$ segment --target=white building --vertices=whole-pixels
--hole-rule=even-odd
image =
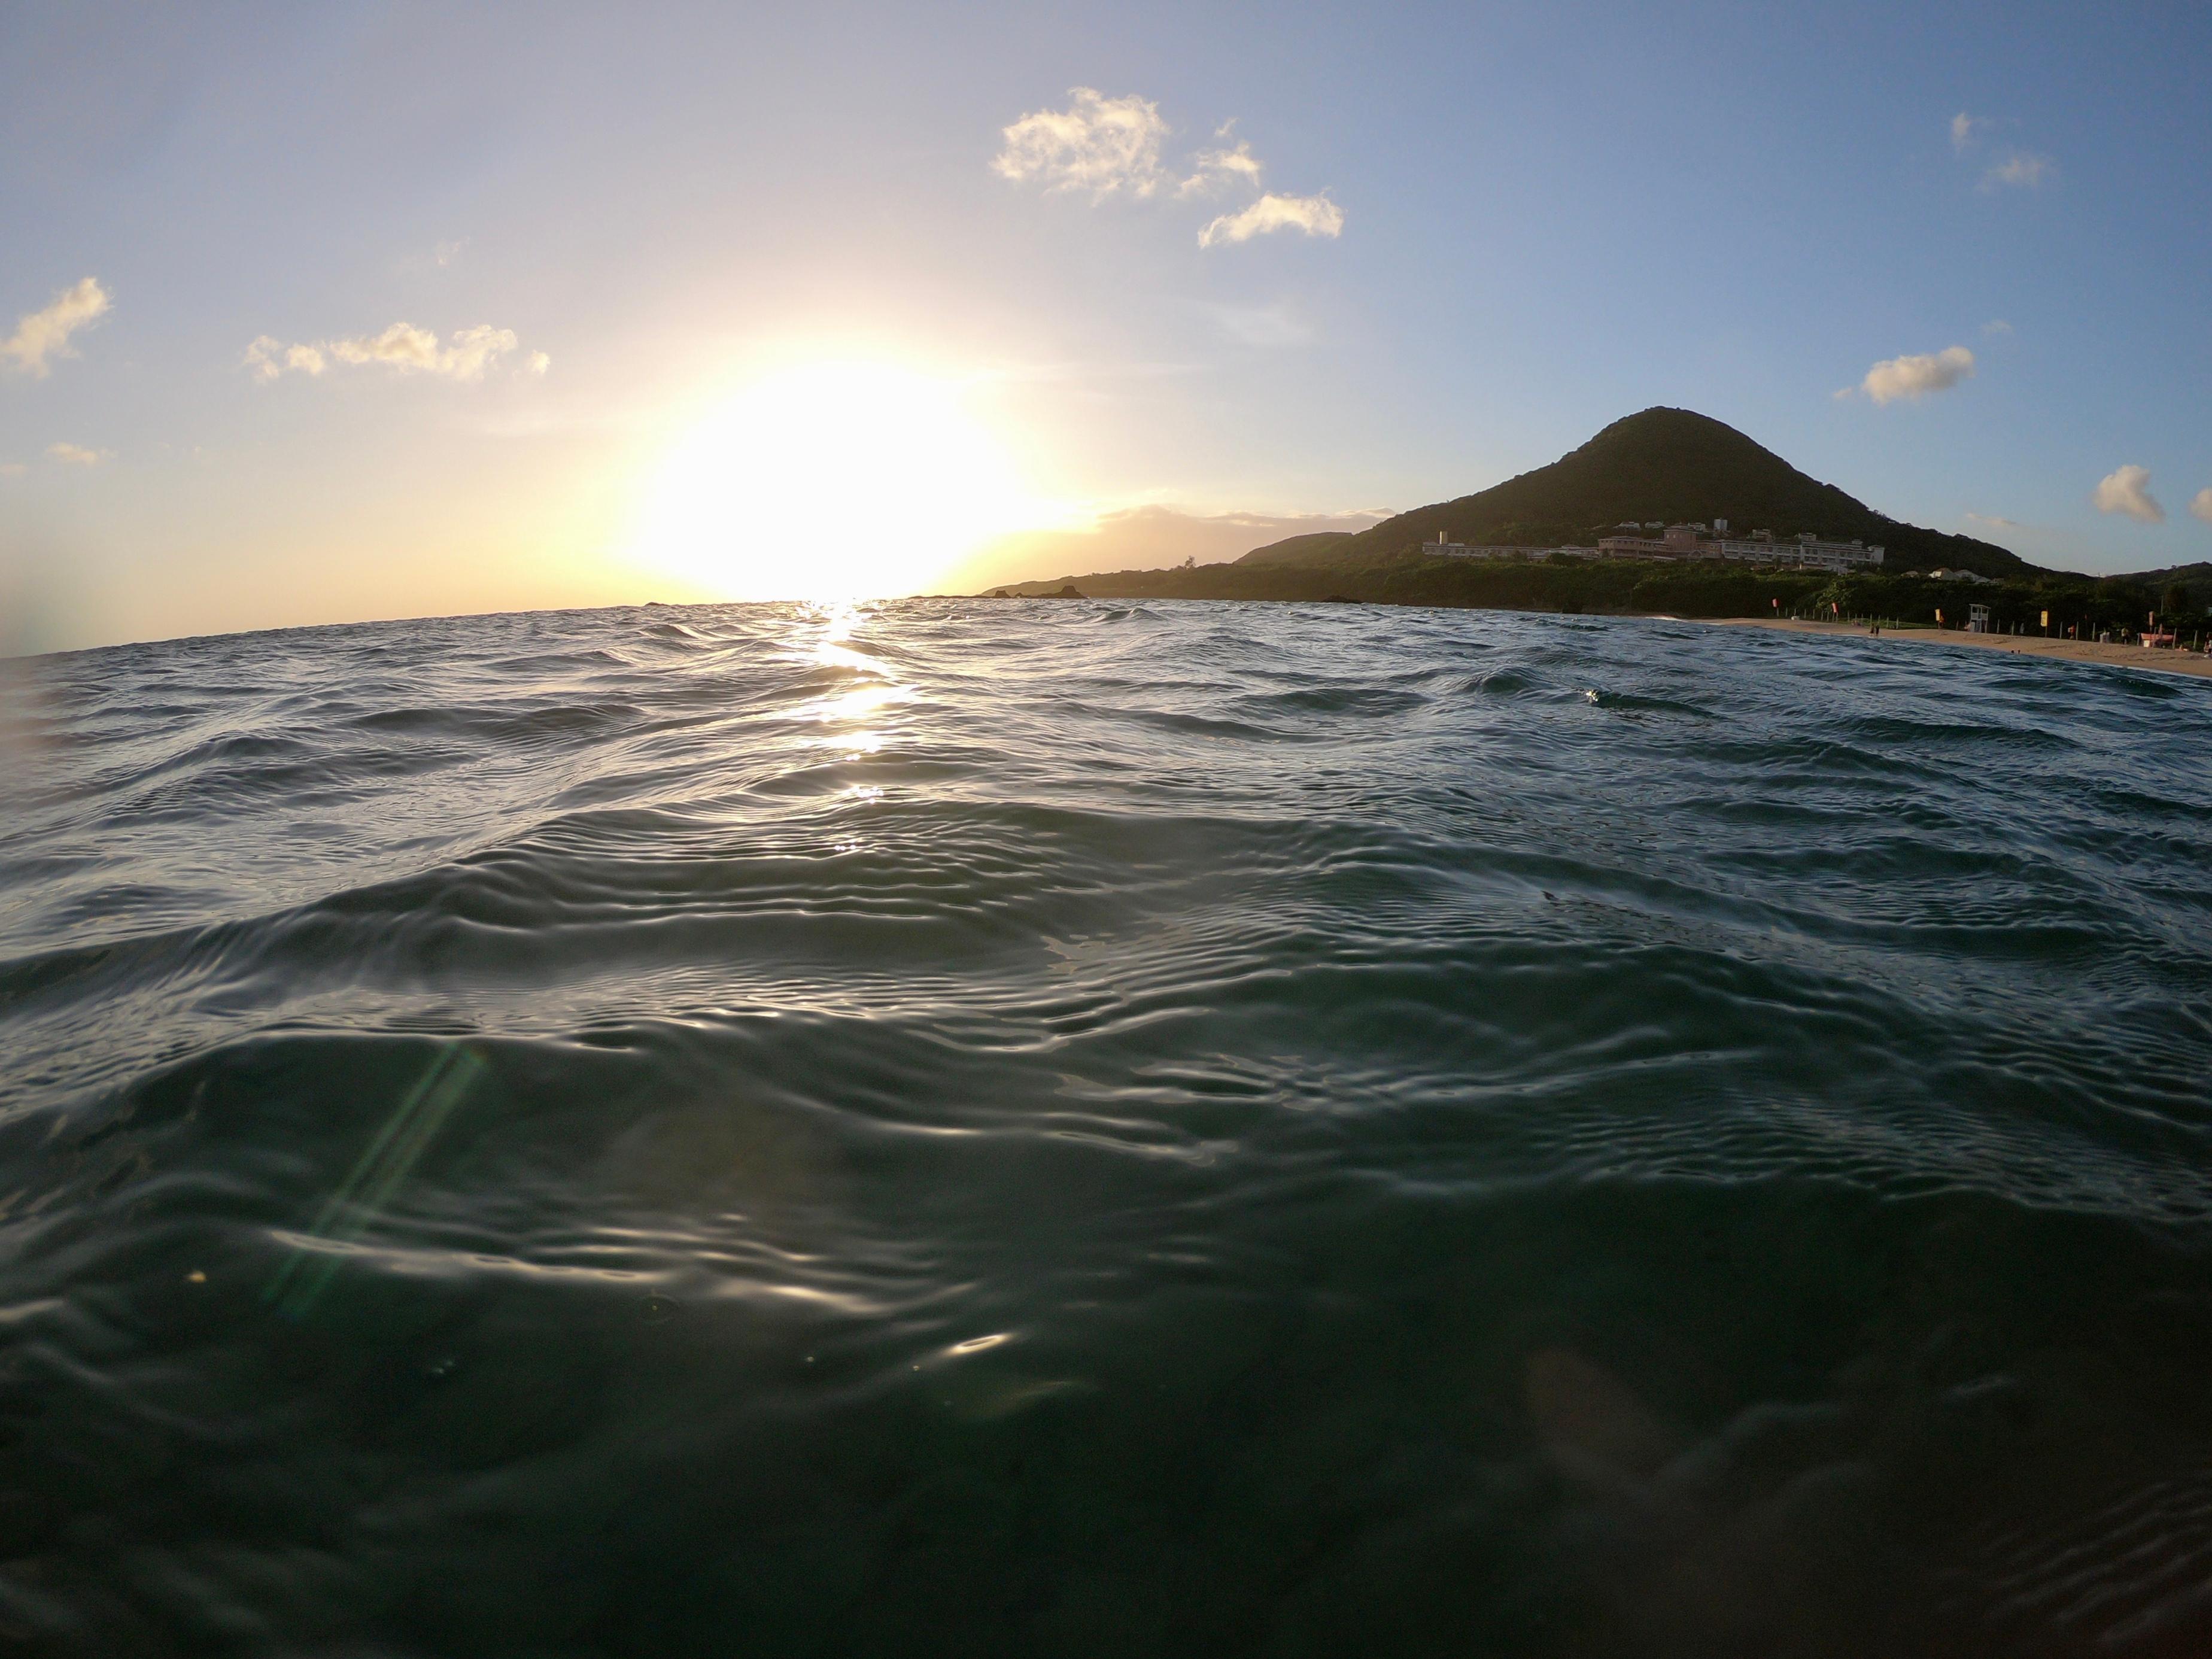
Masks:
[[[1422,552],[1433,556],[1492,560],[1519,557],[1532,560],[1610,558],[1679,560],[1717,559],[1778,568],[1810,568],[1841,573],[1881,567],[1886,550],[1858,541],[1824,541],[1808,532],[1786,541],[1778,540],[1770,531],[1754,531],[1741,539],[1727,537],[1728,520],[1717,519],[1709,530],[1703,522],[1648,526],[1662,529],[1662,536],[1620,535],[1601,538],[1595,548],[1577,545],[1553,547],[1455,543],[1440,531],[1434,541],[1422,544]]]
[[[1507,559],[1519,557],[1534,561],[1547,561],[1555,558],[1597,558],[1600,553],[1596,548],[1572,545],[1558,547],[1512,544],[1468,544],[1449,541],[1441,531],[1435,541],[1422,544],[1421,552],[1434,556],[1486,560]]]
[[[1856,540],[1848,542],[1825,541],[1808,532],[1789,541],[1777,540],[1770,532],[1756,531],[1741,538],[1725,536],[1727,520],[1715,520],[1716,535],[1701,535],[1702,525],[1667,526],[1661,540],[1643,537],[1613,537],[1600,538],[1599,550],[1603,556],[1634,558],[1717,559],[1774,567],[1816,568],[1840,573],[1881,567],[1886,550]]]

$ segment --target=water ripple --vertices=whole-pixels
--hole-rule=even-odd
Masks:
[[[33,1651],[495,1653],[1303,1652],[2153,1654],[2211,1638],[2212,1298],[2212,708],[2201,688],[2128,672],[1653,623],[1351,607],[918,601],[866,608],[665,607],[288,631],[45,658],[9,683],[0,908],[0,1629]]]

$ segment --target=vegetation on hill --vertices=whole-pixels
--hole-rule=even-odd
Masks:
[[[2120,579],[2160,595],[2163,609],[2175,612],[2212,610],[2212,562],[2201,562],[2134,573]]]
[[[2212,627],[2212,615],[2161,608],[2161,595],[2128,580],[2039,572],[2010,582],[1984,584],[1892,574],[1834,576],[1823,573],[1765,570],[1739,563],[1447,559],[1414,554],[1357,562],[1230,564],[1099,574],[1081,578],[1082,592],[1094,599],[1184,599],[1300,601],[1344,599],[1370,603],[1598,614],[1665,614],[1702,618],[1813,613],[1881,617],[1902,625],[1962,625],[1972,604],[1987,605],[1996,626],[2041,631],[2047,611],[2051,631],[2142,629],[2150,611],[2188,634]],[[1049,596],[1061,586],[1057,580],[1000,592]]]
[[[1057,578],[994,590],[1009,596],[1054,594],[1075,580],[1091,598],[1355,601],[1439,606],[1711,617],[1807,614],[1881,618],[1904,625],[1963,624],[1972,605],[1987,605],[1996,626],[2056,633],[2143,629],[2149,614],[2188,635],[2212,625],[2212,563],[2106,579],[2040,568],[1993,544],[1895,522],[1802,472],[1724,424],[1683,410],[1652,409],[1615,423],[1563,459],[1480,493],[1399,515],[1364,532],[1302,534],[1255,550],[1233,563]],[[1801,532],[1883,544],[1888,556],[1881,571],[1838,575],[1720,562],[1445,558],[1419,551],[1442,530],[1452,541],[1541,546],[1592,543],[1623,521],[1707,521],[1724,517],[1736,533],[1765,527],[1784,540]],[[1974,571],[1996,581],[1935,580],[1918,574],[1938,567]]]
[[[1266,565],[1295,563],[1328,556],[1352,538],[1353,532],[1328,531],[1297,535],[1252,550],[1235,562],[1246,565]]]
[[[1563,459],[1474,495],[1404,513],[1355,535],[1328,541],[1309,536],[1253,551],[1241,563],[1369,561],[1409,553],[1441,533],[1458,543],[1548,546],[1594,542],[1624,521],[1704,522],[1723,517],[1738,536],[1762,527],[1785,539],[1807,531],[1826,539],[1857,539],[1885,546],[1890,570],[1957,567],[2001,579],[2033,574],[2038,568],[1993,544],[1900,523],[1875,511],[1835,486],[1814,480],[1733,428],[1690,410],[1656,407],[1614,422]]]

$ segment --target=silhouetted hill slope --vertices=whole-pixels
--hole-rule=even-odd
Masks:
[[[1297,535],[1254,549],[1233,562],[1243,565],[1273,565],[1309,562],[1318,557],[1325,557],[1341,544],[1352,539],[1353,532],[1329,531]]]
[[[1592,541],[1623,520],[1705,521],[1725,517],[1735,534],[1765,527],[1784,539],[1806,531],[1831,539],[1860,539],[1885,546],[1890,571],[1959,567],[1999,578],[2032,574],[2040,569],[1996,544],[1900,523],[1875,511],[1835,486],[1815,480],[1723,422],[1684,410],[1653,408],[1616,422],[1560,460],[1474,495],[1407,512],[1351,537],[1290,551],[1294,542],[1320,543],[1319,538],[1297,538],[1247,556],[1247,562],[1300,563],[1395,557],[1443,533],[1458,542],[1548,545]]]
[[[2212,608],[2212,562],[2197,562],[2131,573],[2116,580],[2138,585],[2151,595],[2162,596],[2167,589],[2178,586],[2188,594],[2191,605],[2199,609]]]

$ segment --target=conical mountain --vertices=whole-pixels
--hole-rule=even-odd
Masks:
[[[1471,544],[1587,544],[1627,520],[1640,523],[1727,520],[1734,535],[1766,528],[1784,540],[1807,531],[1827,539],[1858,539],[1885,546],[1889,571],[1952,566],[1998,577],[2031,574],[2038,568],[1993,544],[1900,523],[1875,511],[1835,486],[1810,477],[1734,428],[1691,410],[1654,407],[1614,422],[1561,459],[1478,493],[1397,515],[1361,533],[1294,550],[1256,549],[1252,562],[1266,563],[1395,556],[1438,538]]]

